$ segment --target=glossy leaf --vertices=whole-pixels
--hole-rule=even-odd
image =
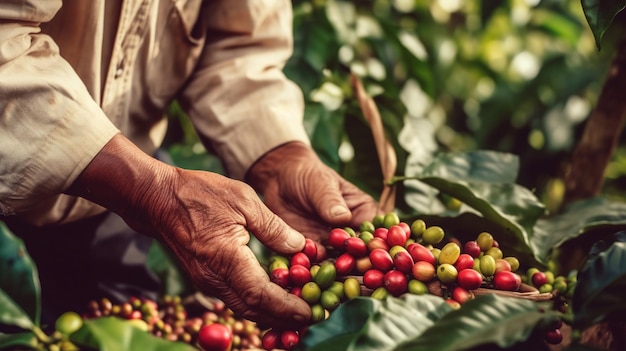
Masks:
[[[577,282],[572,303],[572,307],[574,314],[574,325],[578,327],[586,327],[608,319],[624,320],[624,313],[626,309],[626,302],[623,297],[626,286],[626,244],[623,231],[613,240],[621,240],[605,245],[606,249],[592,256],[578,273]]]
[[[341,304],[339,308],[332,313],[328,320],[311,326],[300,342],[298,349],[303,350],[317,351],[350,350],[392,350],[398,343],[422,332],[437,320],[452,310],[442,298],[432,295],[426,295],[418,296],[409,294],[399,298],[390,297],[382,301],[366,297],[355,298]]]
[[[32,329],[34,326],[34,324],[27,313],[23,310],[21,306],[16,303],[4,290],[0,289],[0,324],[4,324],[12,326],[16,326],[23,329]]]
[[[37,339],[33,332],[21,332],[23,333],[1,334],[0,332],[0,350],[10,350],[15,347],[19,347],[20,350],[41,350],[41,348],[37,346]]]
[[[477,297],[465,303],[461,309],[452,312],[444,316],[417,337],[399,346],[396,350],[411,350],[416,351],[425,350],[450,351],[466,349],[485,344],[495,344],[501,347],[505,348],[528,339],[536,327],[541,321],[554,319],[556,312],[544,312],[540,310],[541,305],[533,301],[491,294]]]
[[[597,48],[600,49],[603,35],[612,23],[616,15],[626,7],[626,0],[581,0],[581,2],[585,16],[592,31],[595,39]]]
[[[626,227],[626,203],[614,201],[610,201],[602,197],[598,197],[592,199],[582,200],[571,204],[557,215],[537,221],[530,243],[532,251],[536,254],[539,259],[544,260],[550,257],[553,249],[558,247],[567,241],[592,232],[615,232]]]
[[[86,347],[103,351],[137,350],[148,351],[197,351],[197,349],[189,344],[181,342],[172,342],[155,336],[134,326],[129,322],[119,318],[113,317],[101,317],[101,318],[85,320],[83,326],[77,331],[70,335],[70,340],[81,347]]]
[[[382,301],[364,297],[347,301],[331,314],[330,318],[309,328],[300,343],[298,350],[320,351],[347,350],[458,350],[493,344],[503,348],[524,345],[525,349],[544,350],[546,345],[541,338],[531,338],[537,325],[557,318],[561,314],[550,310],[549,305],[544,305],[529,300],[491,295],[480,296],[468,302],[459,310],[453,310],[439,297],[432,295],[419,296],[407,294],[399,298],[390,297]]]
[[[510,154],[485,151],[477,151],[465,153],[440,154],[427,166],[422,171],[416,170],[416,174],[411,174],[412,170],[407,168],[407,177],[398,177],[398,180],[414,179],[460,201],[471,208],[468,212],[477,211],[485,218],[501,227],[506,231],[515,235],[509,237],[518,248],[528,247],[533,228],[536,222],[544,213],[544,206],[530,190],[514,183],[518,169],[518,161],[516,157]],[[529,248],[524,254],[532,254]],[[424,213],[428,215],[435,215],[438,213]]]
[[[40,286],[38,272],[35,263],[29,255],[22,241],[12,233],[10,231],[3,222],[0,222],[0,287],[6,295],[26,313],[28,317],[35,325],[39,324],[41,308]],[[0,308],[5,308],[1,303]]]

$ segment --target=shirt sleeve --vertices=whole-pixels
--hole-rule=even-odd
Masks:
[[[59,54],[58,48],[51,38],[40,33],[39,24],[50,20],[61,6],[61,0],[10,0],[0,3],[0,161],[0,214],[9,215],[22,212],[52,196],[62,193],[77,177],[98,152],[118,131],[95,102],[78,76],[71,67]]]
[[[181,105],[190,116],[202,140],[221,157],[231,177],[239,179],[243,178],[247,169],[262,155],[273,148],[288,141],[300,141],[310,143],[303,125],[303,96],[298,86],[286,78],[282,71],[285,63],[292,53],[293,45],[291,2],[287,0],[265,1],[220,0],[212,2],[205,20],[208,24],[206,43],[197,68],[180,99]]]

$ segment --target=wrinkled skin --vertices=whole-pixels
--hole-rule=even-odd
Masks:
[[[289,329],[308,324],[312,312],[306,302],[269,281],[269,277],[247,245],[251,232],[272,251],[287,255],[300,251],[304,245],[304,236],[285,223],[285,220],[306,235],[320,239],[327,231],[327,225],[356,224],[363,218],[372,218],[375,210],[374,201],[343,180],[334,172],[323,165],[310,149],[298,144],[291,144],[275,149],[256,164],[251,177],[258,191],[263,193],[268,206],[261,201],[253,188],[245,183],[209,172],[184,170],[166,165],[146,155],[122,135],[117,135],[99,153],[67,192],[71,194],[87,198],[121,215],[129,225],[139,231],[153,236],[167,245],[174,253],[197,287],[206,293],[221,299],[239,316],[256,321],[261,325]],[[333,217],[330,210],[337,204],[351,209],[352,213],[345,210]],[[291,160],[280,167],[272,167],[276,157]],[[271,212],[269,205],[279,216]]]
[[[377,213],[377,205],[374,199],[343,178],[321,161],[310,147],[298,142],[292,142],[278,147],[260,159],[251,169],[248,176],[249,181],[263,196],[265,204],[288,224],[306,236],[321,244],[326,239],[330,230],[335,227],[348,227],[358,228],[363,221],[372,219]],[[318,251],[323,256],[324,249],[323,245],[318,245]]]

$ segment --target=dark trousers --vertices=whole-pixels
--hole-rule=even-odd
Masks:
[[[57,317],[65,311],[85,312],[90,300],[100,300],[105,297],[118,304],[126,301],[132,296],[156,300],[160,287],[159,279],[146,265],[147,253],[154,239],[134,231],[116,214],[109,212],[97,216],[73,223],[58,226],[34,227],[11,218],[5,219],[6,224],[14,234],[23,239],[29,254],[33,259],[39,273],[42,295],[42,324],[53,324]]]

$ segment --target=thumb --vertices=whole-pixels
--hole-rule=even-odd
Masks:
[[[335,225],[341,225],[349,222],[352,216],[351,212],[344,199],[340,190],[334,187],[328,187],[323,191],[318,192],[314,199],[313,204],[317,213],[324,222]]]
[[[257,239],[270,249],[281,254],[292,254],[300,251],[304,248],[305,242],[305,237],[300,233],[288,225],[280,218],[267,208],[264,204],[260,203],[256,214],[252,218],[247,220],[247,227]]]

